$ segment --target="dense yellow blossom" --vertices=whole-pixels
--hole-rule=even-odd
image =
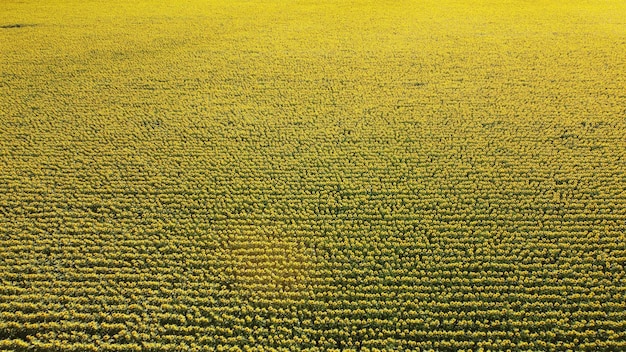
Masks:
[[[559,350],[626,351],[626,2],[618,0],[495,1],[469,0],[372,1],[188,0],[184,1],[4,0],[0,1],[0,349],[20,351],[223,351],[356,350],[515,351]]]

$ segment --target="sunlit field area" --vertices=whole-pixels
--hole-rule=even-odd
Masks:
[[[192,0],[176,1],[4,0],[0,2],[0,351],[625,351],[626,343],[626,1],[617,0],[492,1],[464,0],[366,1]]]

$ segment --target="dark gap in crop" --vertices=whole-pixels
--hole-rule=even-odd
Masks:
[[[33,27],[37,25],[33,24],[27,24],[16,23],[12,24],[0,25],[0,29],[7,29],[18,28],[29,27]]]

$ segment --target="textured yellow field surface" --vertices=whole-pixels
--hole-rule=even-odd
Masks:
[[[0,351],[294,351],[298,350],[553,351],[626,351],[626,1],[590,1],[72,1],[1,0],[0,5]]]

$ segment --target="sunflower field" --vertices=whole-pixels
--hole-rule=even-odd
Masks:
[[[290,0],[109,0],[1,0],[0,5],[0,351],[626,351],[626,2],[619,0]]]

